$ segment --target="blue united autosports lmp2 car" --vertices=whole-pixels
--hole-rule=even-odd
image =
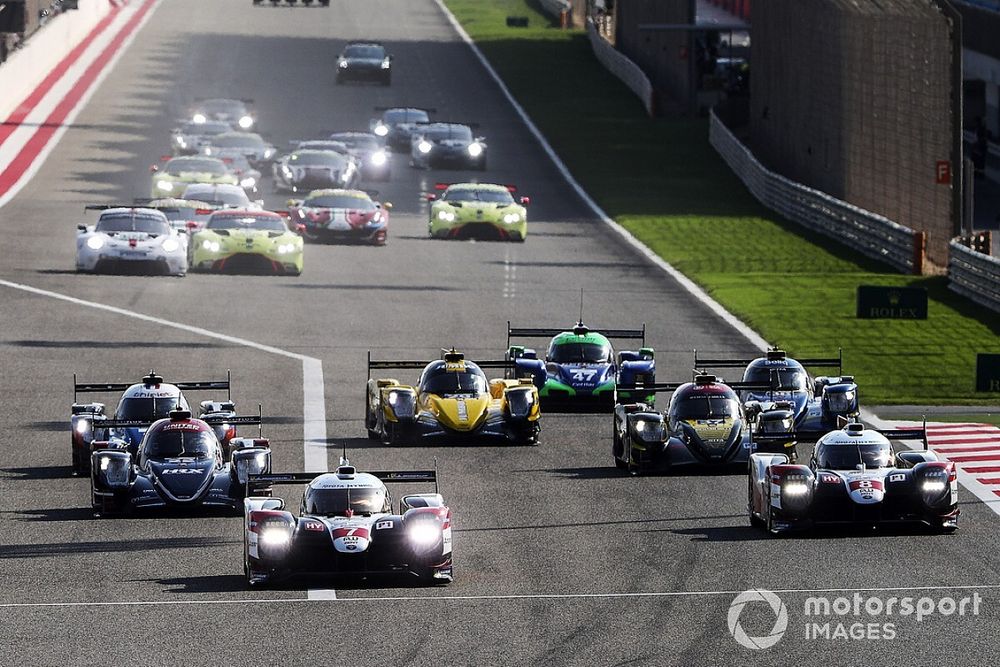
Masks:
[[[841,427],[843,423],[857,421],[860,414],[858,388],[853,376],[846,376],[842,374],[843,357],[793,359],[783,350],[771,349],[763,356],[754,359],[726,358],[700,358],[695,350],[695,369],[744,368],[742,381],[764,385],[766,389],[741,391],[741,398],[761,433],[790,432],[820,435]],[[837,375],[812,378],[805,367],[837,368]]]
[[[512,372],[515,378],[532,378],[538,389],[543,410],[568,411],[609,411],[615,403],[616,384],[633,385],[653,384],[655,380],[654,349],[645,346],[645,325],[640,329],[620,329],[592,330],[579,320],[571,330],[542,328],[513,328],[508,321],[507,359],[515,364]],[[544,360],[538,359],[536,350],[520,345],[511,345],[511,340],[517,338],[551,338]],[[643,346],[637,351],[620,351],[616,357],[610,338],[640,340]],[[620,399],[653,404],[656,394],[648,392],[623,392]]]

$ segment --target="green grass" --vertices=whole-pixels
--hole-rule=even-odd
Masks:
[[[865,404],[994,404],[999,399],[973,391],[976,352],[1000,353],[1000,317],[948,292],[945,278],[904,276],[879,263],[855,257],[852,252],[822,236],[811,234],[783,220],[757,203],[708,144],[706,119],[649,119],[633,94],[595,60],[583,31],[557,29],[527,0],[445,0],[580,183],[611,216],[765,338],[797,354],[830,353],[843,346],[847,372],[857,375]],[[862,284],[927,287],[930,300],[928,321],[857,320],[854,316],[856,287]],[[530,16],[528,29],[506,28],[507,15]]]

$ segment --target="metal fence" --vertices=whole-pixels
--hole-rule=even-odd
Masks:
[[[654,116],[654,93],[652,84],[643,70],[625,55],[615,49],[603,36],[592,19],[587,18],[587,33],[595,56],[605,68],[619,79],[637,95],[650,116]]]
[[[898,224],[882,216],[870,212],[793,181],[765,168],[748,148],[744,146],[712,111],[710,125],[710,143],[760,202],[793,222],[834,239],[867,256],[884,262],[904,273],[920,274],[923,270],[926,235]]]
[[[957,240],[953,240],[949,247],[949,289],[971,300],[996,312],[1000,312],[1000,259],[977,252],[965,246]]]

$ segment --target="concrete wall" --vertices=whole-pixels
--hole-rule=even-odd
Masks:
[[[638,30],[641,24],[693,24],[695,19],[695,0],[615,0],[616,47],[646,72],[657,92],[663,94],[681,111],[692,111],[694,77],[693,64],[694,52],[691,32],[678,30],[664,31]]]
[[[913,229],[928,232],[928,257],[937,265],[947,264],[948,242],[955,231],[953,185],[936,184],[938,161],[951,161],[953,148],[952,61],[951,25],[931,0],[772,0],[754,3],[750,116],[751,144],[758,157],[774,171]]]

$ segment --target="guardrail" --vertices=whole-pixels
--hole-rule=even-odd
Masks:
[[[642,69],[630,59],[615,48],[603,37],[592,19],[588,17],[586,27],[589,40],[596,58],[605,68],[619,79],[637,95],[650,116],[655,115],[653,86]]]
[[[764,205],[793,222],[836,240],[867,256],[885,262],[903,273],[922,274],[924,267],[926,243],[926,232],[918,232],[878,215],[791,180],[764,167],[747,147],[740,142],[716,115],[713,109],[710,122],[710,143],[757,199]]]
[[[1000,312],[1000,258],[992,257],[975,251],[967,247],[957,240],[953,240],[949,247],[949,289],[971,300],[996,312]]]
[[[560,20],[562,27],[567,27],[569,24],[569,18],[572,8],[572,4],[570,0],[539,0],[542,10],[549,15]]]

